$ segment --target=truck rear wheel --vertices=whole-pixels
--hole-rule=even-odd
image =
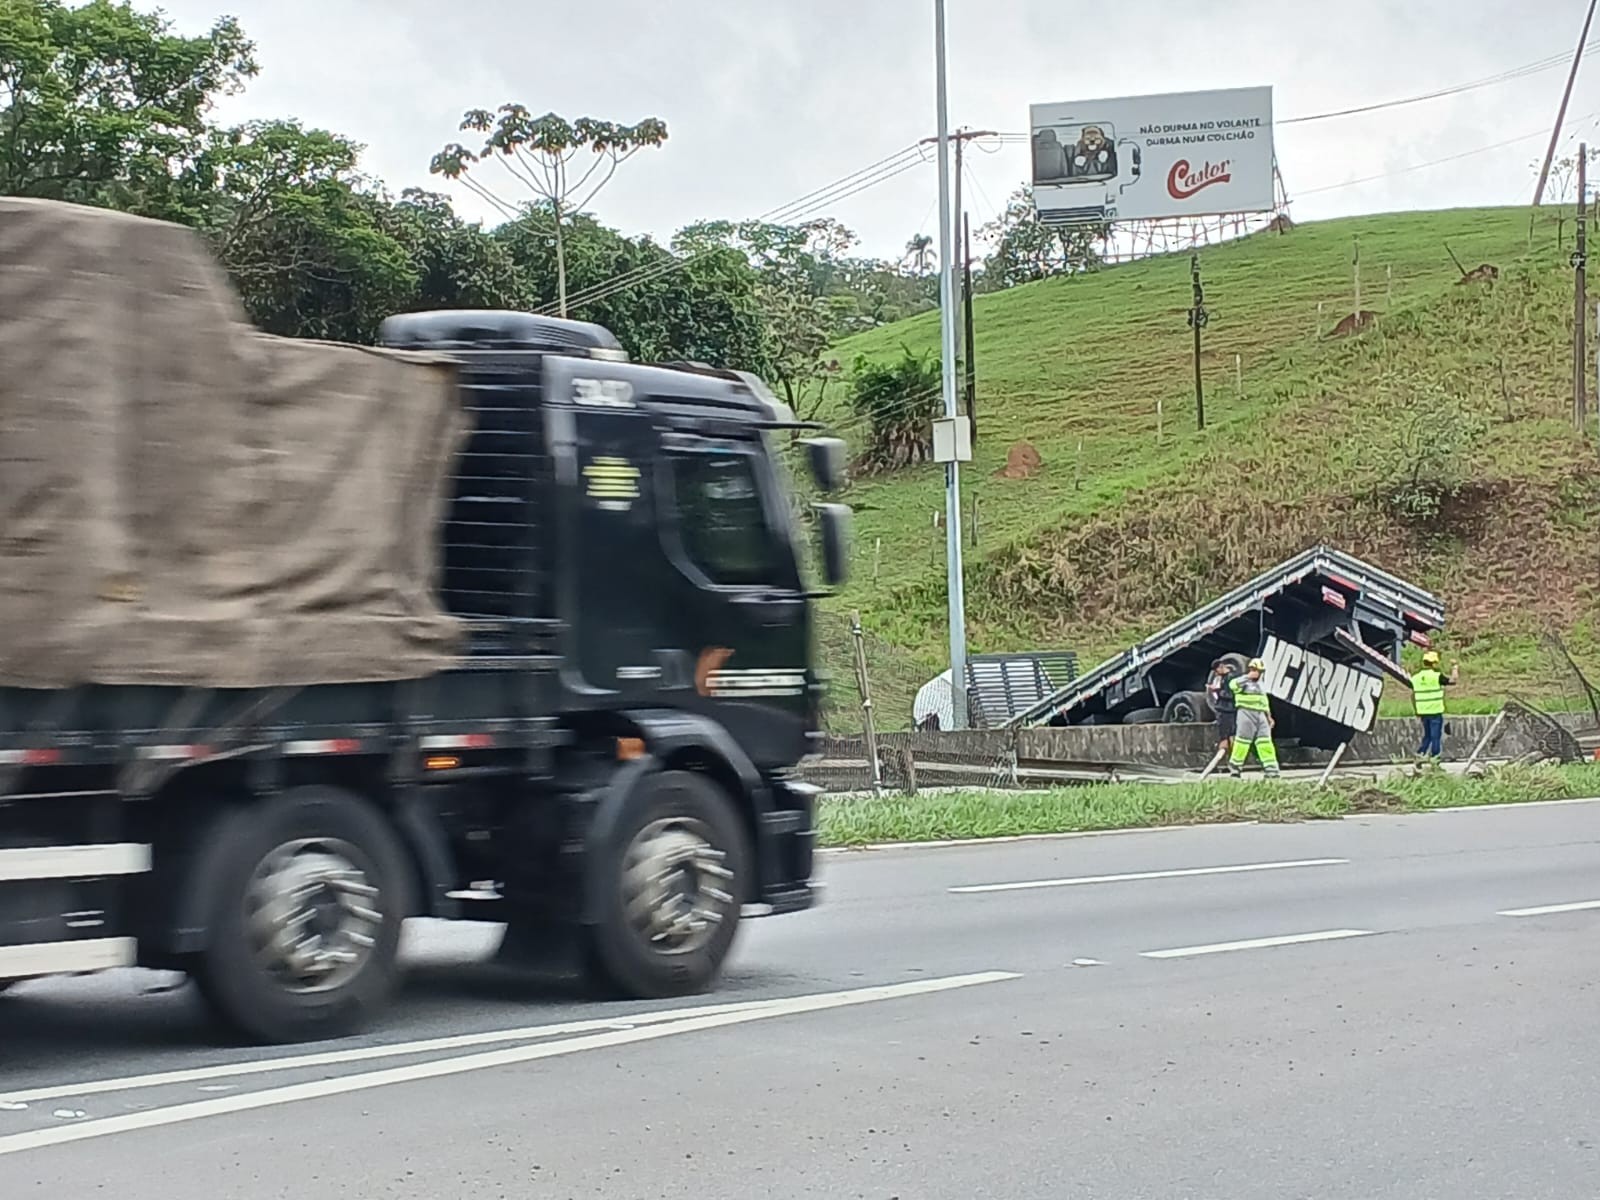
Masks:
[[[617,991],[635,999],[682,995],[704,990],[715,981],[735,939],[747,886],[750,855],[744,825],[724,791],[702,775],[687,771],[665,771],[646,780],[628,797],[614,843],[597,856],[590,869],[603,872],[600,909],[589,936],[591,970]]]
[[[236,1033],[260,1042],[292,1042],[339,1036],[361,1027],[382,1007],[392,991],[397,976],[397,953],[409,879],[403,847],[380,814],[359,797],[333,788],[309,787],[294,790],[248,814],[241,831],[227,842],[209,904],[209,941],[194,968],[196,981],[219,1018]]]
[[[1170,724],[1199,723],[1213,720],[1214,713],[1208,697],[1204,691],[1182,691],[1170,696],[1164,708],[1163,721]]]

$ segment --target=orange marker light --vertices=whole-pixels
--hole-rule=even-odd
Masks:
[[[646,751],[643,739],[631,737],[616,739],[616,756],[619,761],[631,761],[643,757]]]

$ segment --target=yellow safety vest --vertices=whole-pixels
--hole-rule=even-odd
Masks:
[[[1429,668],[1414,672],[1411,678],[1415,710],[1419,716],[1442,715],[1445,711],[1445,699],[1443,677],[1439,671]]]
[[[1236,677],[1230,680],[1230,687],[1236,698],[1237,708],[1242,711],[1270,712],[1269,696],[1266,691],[1264,681],[1252,681],[1245,677]]]

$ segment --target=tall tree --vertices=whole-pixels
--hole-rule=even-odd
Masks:
[[[982,229],[979,234],[995,247],[984,263],[983,279],[985,290],[998,290],[1058,275],[1072,274],[1093,269],[1101,262],[1095,245],[1109,234],[1109,226],[1063,228],[1043,225],[1037,219],[1030,188],[1024,186],[1012,194],[999,218]]]
[[[193,37],[178,36],[160,11],[138,12],[129,3],[96,0],[74,7],[57,0],[0,0],[0,193],[67,200],[181,219],[188,215],[190,199],[175,182],[204,147],[208,130],[206,114],[217,97],[237,92],[257,71],[252,45],[233,17],[220,18],[207,33]]]
[[[202,197],[194,218],[233,279],[252,319],[267,331],[286,335],[361,342],[370,341],[383,317],[407,307],[417,291],[420,276],[407,247],[389,231],[387,203],[358,171],[359,146],[348,139],[322,130],[307,130],[294,121],[268,121],[215,131],[188,174],[193,194]]]
[[[915,276],[923,276],[932,272],[934,259],[933,252],[933,240],[931,236],[919,233],[911,238],[907,243],[902,262]]]
[[[537,211],[548,211],[555,245],[559,312],[567,316],[566,225],[569,218],[585,209],[613,176],[619,165],[646,147],[660,147],[667,139],[667,125],[657,118],[647,118],[631,126],[585,117],[572,122],[551,112],[535,118],[523,105],[505,104],[495,114],[485,109],[468,110],[459,129],[485,136],[478,152],[452,142],[432,158],[431,172],[460,181],[511,215],[518,211],[479,178],[470,174],[471,168],[487,160],[499,162],[511,179],[533,194]]]

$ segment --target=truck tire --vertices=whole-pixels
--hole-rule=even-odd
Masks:
[[[1246,674],[1249,660],[1248,656],[1237,653],[1229,653],[1217,657],[1221,660],[1228,663],[1236,675],[1241,676]]]
[[[1148,707],[1134,710],[1126,714],[1121,723],[1130,725],[1158,724],[1164,720],[1164,709],[1159,707]]]
[[[1201,691],[1182,691],[1174,694],[1167,702],[1163,711],[1163,720],[1170,724],[1189,724],[1209,722],[1214,719],[1215,714],[1207,695]]]
[[[744,824],[725,791],[703,775],[690,771],[664,771],[642,782],[627,799],[613,843],[594,855],[588,869],[601,872],[601,903],[589,935],[589,966],[595,981],[630,998],[643,999],[683,995],[706,990],[716,979],[733,944],[749,882],[750,851]]]
[[[410,874],[401,841],[382,816],[358,796],[330,787],[298,788],[247,813],[238,834],[227,841],[207,906],[210,938],[193,966],[194,979],[218,1018],[233,1032],[256,1042],[294,1042],[341,1036],[362,1027],[384,1006],[396,982],[398,944],[410,886]]]

